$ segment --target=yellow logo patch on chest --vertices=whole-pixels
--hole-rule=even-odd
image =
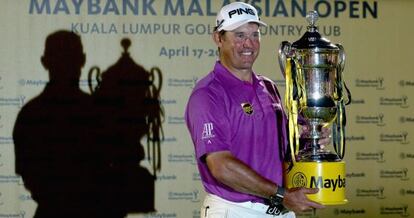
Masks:
[[[241,103],[241,106],[243,110],[246,114],[251,115],[253,112],[253,106],[249,103]]]

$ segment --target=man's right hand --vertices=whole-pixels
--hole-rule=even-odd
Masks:
[[[321,209],[325,208],[325,206],[321,204],[314,201],[309,200],[306,195],[309,194],[315,194],[320,190],[316,188],[293,188],[291,189],[286,190],[283,201],[283,205],[287,208],[297,213],[303,212],[312,208]]]

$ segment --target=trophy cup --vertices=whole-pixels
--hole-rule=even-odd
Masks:
[[[318,29],[315,24],[318,18],[317,12],[312,11],[307,14],[306,18],[309,24],[307,31],[300,39],[292,44],[286,41],[281,42],[279,53],[279,63],[286,80],[285,104],[289,120],[289,154],[285,164],[285,183],[288,188],[300,187],[319,188],[319,193],[308,195],[310,199],[326,205],[346,204],[345,193],[345,162],[343,161],[345,144],[345,126],[346,122],[345,105],[350,103],[351,95],[342,78],[342,73],[344,69],[345,54],[342,46],[338,44],[333,44],[319,34]],[[318,140],[322,138],[322,128],[332,127],[332,136],[333,146],[335,151],[331,151],[325,146],[318,145]],[[298,125],[306,126],[308,131],[300,135]]]

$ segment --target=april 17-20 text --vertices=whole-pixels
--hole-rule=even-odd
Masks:
[[[207,57],[214,57],[218,56],[218,51],[217,49],[205,48],[191,48],[188,46],[184,46],[172,48],[168,48],[163,46],[160,50],[159,55],[161,57],[166,57],[169,59],[180,57],[193,57],[199,59]]]

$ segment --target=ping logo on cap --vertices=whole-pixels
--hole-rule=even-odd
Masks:
[[[257,10],[252,6],[246,3],[240,2],[233,2],[223,7],[217,15],[216,20],[216,24],[215,31],[221,31],[223,30],[228,31],[232,31],[243,25],[247,23],[255,23],[261,26],[266,26],[265,22],[260,21]]]
[[[239,9],[235,9],[228,12],[229,19],[230,18],[232,18],[232,16],[237,14],[238,15],[242,15],[243,13],[248,14],[255,16],[255,14],[253,10],[249,8],[237,8]]]

